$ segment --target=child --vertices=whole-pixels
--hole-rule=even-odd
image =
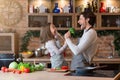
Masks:
[[[48,25],[41,28],[40,36],[41,42],[45,44],[45,48],[47,49],[50,54],[51,58],[50,59],[52,66],[50,67],[55,68],[62,68],[60,67],[64,65],[65,67],[67,65],[64,59],[63,53],[67,46],[67,45],[65,42],[64,44],[61,48],[57,43],[59,42],[56,42],[56,38],[55,37],[57,34],[57,30],[54,24],[48,24]]]

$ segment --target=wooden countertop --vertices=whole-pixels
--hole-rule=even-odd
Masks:
[[[23,58],[23,61],[28,62],[34,62],[32,61],[39,62],[50,62],[50,57],[46,56],[42,56],[44,57],[37,57],[27,58]],[[71,61],[71,57],[65,57],[65,60],[70,62]]]
[[[94,57],[93,61],[91,62],[94,63],[99,63],[112,64],[119,64],[120,62],[120,57],[107,58],[98,57]]]
[[[92,63],[102,63],[115,64],[119,64],[120,62],[120,57],[109,58],[95,57],[94,56]],[[28,62],[34,62],[32,61],[39,62],[50,62],[50,57],[44,56],[45,57],[33,58],[24,58],[23,61]],[[69,57],[65,57],[65,60],[69,62],[71,62],[71,59],[73,58]]]
[[[97,77],[91,77],[77,76],[64,76],[65,73],[52,72],[42,71],[37,71],[32,73],[28,73],[16,74],[18,73],[15,74],[11,72],[5,73],[4,73],[0,71],[0,80],[115,80],[113,78],[109,78]]]

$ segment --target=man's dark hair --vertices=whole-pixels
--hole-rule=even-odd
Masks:
[[[93,27],[96,21],[96,17],[94,13],[91,11],[88,12],[86,11],[79,14],[82,15],[86,18],[85,19],[89,18],[90,20],[89,19],[89,24]]]

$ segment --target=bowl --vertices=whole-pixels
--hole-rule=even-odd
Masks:
[[[27,53],[21,53],[22,55],[22,57],[26,58],[30,58],[33,54],[33,52],[29,53],[25,52]]]

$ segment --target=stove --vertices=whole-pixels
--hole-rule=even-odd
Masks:
[[[96,70],[91,73],[83,74],[77,74],[74,72],[68,73],[64,75],[66,76],[83,76],[96,77],[107,77],[112,78],[116,76],[118,72],[117,70]]]

